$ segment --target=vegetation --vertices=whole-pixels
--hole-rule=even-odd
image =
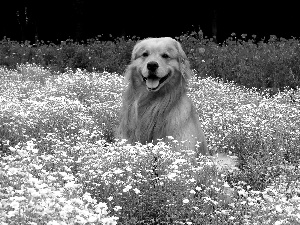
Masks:
[[[300,90],[279,92],[271,97],[265,92],[259,93],[252,89],[243,88],[231,83],[224,83],[219,79],[208,77],[204,79],[195,78],[191,80],[189,93],[198,111],[211,150],[238,156],[240,163],[238,168],[230,168],[220,171],[206,156],[196,161],[189,150],[174,153],[169,146],[178,143],[170,138],[170,143],[128,146],[122,140],[114,141],[114,130],[118,123],[118,114],[121,104],[121,97],[124,86],[122,77],[115,73],[65,70],[62,74],[33,64],[17,65],[16,70],[0,69],[0,149],[1,153],[0,168],[0,224],[181,224],[300,224],[300,172],[299,168],[300,124]],[[209,59],[204,58],[204,67],[209,71]],[[208,46],[202,54],[209,54]]]
[[[249,38],[245,35],[240,38],[236,37],[234,34],[223,43],[218,45],[211,40],[203,38],[203,33],[200,31],[176,37],[181,43],[191,62],[192,68],[197,71],[198,76],[203,77],[207,77],[220,78],[224,81],[231,82],[250,88],[255,88],[263,91],[268,90],[270,94],[275,94],[287,87],[295,90],[300,84],[300,47],[299,40],[293,39],[288,40],[271,36],[269,40],[257,40],[255,37]],[[79,43],[69,40],[63,42],[59,45],[51,43],[38,42],[32,46],[29,42],[20,43],[5,39],[0,42],[0,65],[15,69],[19,64],[34,63],[43,67],[48,68],[53,72],[65,72],[71,69],[74,71],[78,68],[90,72],[116,72],[122,74],[130,60],[132,49],[139,37],[126,38],[118,38],[113,41],[100,41],[99,38],[91,39],[84,43]]]

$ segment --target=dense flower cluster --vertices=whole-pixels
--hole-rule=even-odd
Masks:
[[[80,70],[57,74],[33,65],[20,65],[16,71],[0,69],[0,155],[0,224],[156,224],[300,224],[300,202],[299,175],[300,118],[299,91],[294,92],[284,91],[272,97],[252,90],[242,88],[230,83],[225,84],[215,79],[210,78],[202,79],[193,78],[190,83],[189,93],[197,109],[211,151],[236,155],[239,160],[239,168],[229,168],[221,171],[208,157],[202,157],[196,160],[190,150],[174,152],[170,146],[182,144],[170,137],[168,143],[129,146],[125,140],[115,140],[114,132],[118,122],[118,114],[121,104],[121,95],[124,88],[123,78],[117,74],[105,73],[90,73]]]

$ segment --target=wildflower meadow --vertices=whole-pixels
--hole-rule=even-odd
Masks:
[[[21,224],[39,225],[90,224],[201,224],[209,225],[232,224],[268,224],[273,225],[300,224],[300,170],[299,166],[300,154],[300,90],[284,90],[272,96],[268,94],[209,77],[201,79],[196,76],[189,83],[189,94],[198,112],[210,151],[214,153],[225,153],[238,159],[238,166],[219,169],[207,156],[196,159],[188,148],[178,152],[172,151],[171,145],[181,144],[171,138],[169,143],[160,142],[156,145],[127,145],[124,140],[116,140],[115,131],[119,121],[118,116],[125,86],[122,75],[115,73],[101,72],[89,72],[79,69],[75,71],[55,72],[33,64],[21,64],[15,69],[0,68],[0,225]]]

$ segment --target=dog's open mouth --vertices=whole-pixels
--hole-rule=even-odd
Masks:
[[[149,75],[147,78],[142,75],[143,80],[146,84],[148,92],[149,91],[154,91],[158,90],[165,81],[170,77],[171,73],[170,71],[167,75],[161,78],[153,74]]]

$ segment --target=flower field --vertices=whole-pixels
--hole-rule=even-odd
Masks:
[[[207,158],[194,159],[190,150],[175,152],[169,146],[178,143],[170,137],[170,143],[129,146],[122,140],[115,140],[115,130],[117,126],[122,94],[125,86],[122,75],[107,72],[99,73],[78,70],[74,72],[54,73],[35,65],[18,65],[16,70],[0,69],[0,225],[13,224],[45,224],[49,225],[68,224],[247,224],[300,224],[300,90],[284,91],[272,96],[210,78],[201,79],[193,78],[190,83],[189,93],[198,111],[210,151],[229,154],[237,157],[239,162],[238,167],[221,170]]]

